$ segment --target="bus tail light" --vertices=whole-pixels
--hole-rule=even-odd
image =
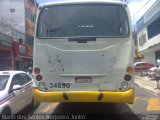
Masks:
[[[130,81],[132,79],[131,75],[126,74],[124,77],[124,78],[126,81]]]
[[[40,72],[40,68],[39,67],[35,67],[34,69],[34,73],[37,74],[41,73]]]
[[[37,81],[41,81],[42,79],[42,75],[36,75],[36,79]]]
[[[128,67],[126,71],[127,71],[128,74],[132,74],[134,70],[133,69],[132,67]]]

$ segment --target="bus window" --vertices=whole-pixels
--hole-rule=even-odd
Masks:
[[[113,5],[93,4],[88,4],[84,5],[68,5],[62,6],[64,5],[44,7],[40,14],[38,25],[38,38],[45,37],[68,37],[73,36],[71,37],[82,36],[88,36],[105,37],[103,36],[110,37],[117,37],[126,35],[130,34],[128,29],[129,25],[128,21],[128,17],[125,10],[119,5]]]

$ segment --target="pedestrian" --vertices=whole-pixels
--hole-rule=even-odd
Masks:
[[[157,67],[156,72],[156,74],[155,78],[157,82],[157,89],[160,89],[160,82],[159,84],[160,80],[160,66],[159,68]]]
[[[160,77],[156,77],[155,80],[156,78],[157,85],[157,89],[160,89],[160,85],[159,80],[160,82]]]
[[[157,61],[157,68],[159,68],[160,66],[160,58],[158,58]]]
[[[29,67],[28,70],[28,72],[27,72],[30,76],[32,79],[33,77],[32,71],[33,73],[32,67]]]

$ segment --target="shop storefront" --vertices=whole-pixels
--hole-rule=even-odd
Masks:
[[[12,38],[4,34],[1,34],[0,32],[0,70],[9,70],[14,69],[13,54],[13,53]]]
[[[16,70],[20,70],[27,71],[30,66],[32,67],[32,50],[31,52],[32,47],[28,45],[24,45],[19,43],[15,41],[13,42],[14,50],[14,56],[15,66]]]
[[[157,45],[151,46],[146,50],[142,51],[144,55],[144,60],[148,62],[154,63],[156,66],[156,62],[159,57],[160,59],[160,44],[155,44]]]
[[[138,45],[138,50],[142,53],[144,57],[143,57],[142,61],[144,61],[156,64],[157,59],[160,58],[160,29],[159,25],[160,21],[160,1],[158,0],[150,7],[150,8],[139,20],[136,24],[137,31]]]

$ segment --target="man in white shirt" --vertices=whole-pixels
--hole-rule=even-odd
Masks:
[[[160,65],[160,58],[158,58],[157,61],[157,66],[159,69]]]
[[[29,77],[33,78],[33,73],[32,75],[33,70],[32,72],[32,67],[30,67],[29,66],[28,71],[27,73],[31,76]]]

